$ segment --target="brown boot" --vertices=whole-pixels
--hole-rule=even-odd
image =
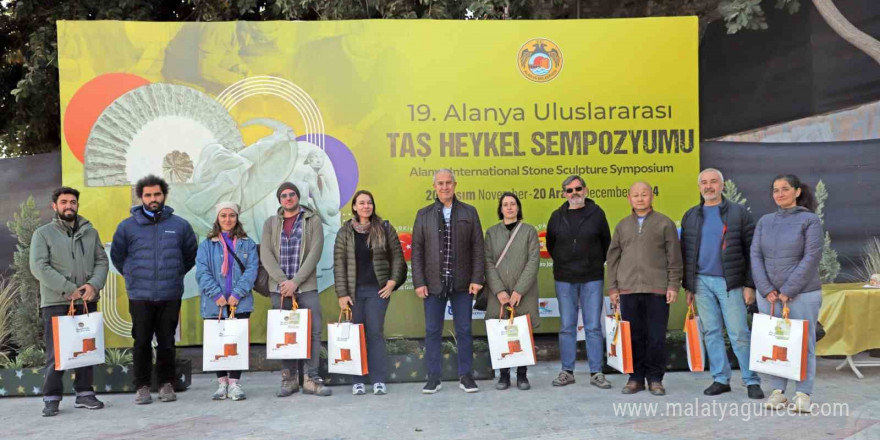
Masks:
[[[296,370],[282,369],[282,377],[281,386],[275,395],[278,397],[286,397],[291,395],[299,391],[299,385]]]
[[[323,380],[319,377],[309,377],[305,379],[303,386],[303,393],[308,394],[314,394],[320,396],[329,396],[332,394],[332,390],[328,388],[324,385]]]
[[[624,394],[633,394],[645,390],[644,382],[635,381],[630,379],[623,388],[621,392]]]
[[[665,389],[661,382],[657,381],[659,382],[651,382],[649,385],[649,392],[653,395],[658,396],[662,396],[666,394]]]

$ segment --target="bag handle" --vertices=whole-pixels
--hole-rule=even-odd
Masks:
[[[235,314],[236,306],[232,305],[229,305],[229,313],[226,319],[236,319]],[[223,308],[223,306],[218,306],[219,310],[218,315],[218,320],[222,320]]]
[[[696,317],[696,313],[693,304],[690,304],[686,312],[685,321],[685,326],[687,323],[687,321],[691,319]]]
[[[74,316],[75,314],[75,300],[71,299],[67,314],[67,316]],[[85,314],[89,314],[87,302],[83,300],[83,310]]]
[[[790,314],[790,310],[788,306],[784,302],[783,306],[782,317],[786,322],[790,324],[790,320],[789,318]],[[774,316],[775,302],[775,301],[770,304],[771,305],[770,312],[770,316]]]
[[[509,325],[512,325],[515,315],[515,308],[512,306],[508,305],[506,306],[502,306],[500,310],[499,311],[499,315],[498,319],[502,319],[503,318],[503,314],[505,309],[509,311],[510,313],[509,321]]]
[[[350,322],[352,318],[352,313],[350,307],[346,307],[341,309],[338,317],[337,323],[339,323],[346,322],[342,320],[343,316],[347,317],[346,321]]]
[[[295,311],[299,308],[296,300],[294,295],[294,297],[291,297],[292,303],[291,307],[291,311]],[[284,310],[283,307],[283,303],[284,297],[281,297],[279,303],[279,309],[277,310]]]
[[[495,264],[495,268],[497,269],[504,258],[510,247],[517,233],[522,225],[521,221],[514,229],[499,257]]]

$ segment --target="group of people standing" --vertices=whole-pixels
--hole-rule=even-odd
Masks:
[[[612,235],[605,213],[588,195],[587,183],[578,175],[561,182],[566,201],[550,215],[546,232],[560,314],[559,344],[562,367],[552,386],[574,384],[578,312],[583,317],[591,384],[604,390],[614,387],[602,372],[605,346],[601,327],[606,286],[611,303],[631,325],[633,371],[621,392],[631,394],[647,389],[654,395],[664,395],[665,338],[670,306],[683,286],[689,304],[697,303],[714,381],[703,393],[715,395],[730,391],[731,372],[721,331],[726,327],[750,398],[764,398],[758,375],[748,370],[750,334],[745,306],[756,301],[763,314],[778,300],[790,309],[790,318],[809,320],[813,329],[821,302],[818,268],[823,234],[811,192],[795,175],[781,175],[773,180],[773,196],[779,209],[755,222],[746,208],[722,198],[723,176],[719,170],[705,169],[698,178],[702,202],[684,214],[680,235],[672,219],[653,209],[653,188],[643,181],[633,184],[627,197],[633,212],[619,221]],[[231,202],[217,203],[215,225],[200,245],[190,225],[164,204],[169,188],[163,179],[149,175],[135,184],[140,202],[116,228],[108,260],[96,230],[78,214],[79,191],[65,186],[53,193],[54,221],[35,231],[30,254],[31,270],[41,285],[41,307],[46,331],[47,357],[43,415],[57,415],[62,393],[61,371],[55,371],[50,318],[66,314],[71,300],[94,308],[111,262],[125,279],[133,325],[136,404],[151,404],[152,340],[156,339],[156,366],[160,401],[174,401],[174,336],[180,312],[184,275],[195,266],[203,319],[246,318],[253,312],[253,288],[262,264],[267,274],[272,307],[289,309],[295,306],[311,310],[311,340],[320,341],[323,324],[315,271],[324,245],[322,223],[313,210],[300,204],[300,190],[290,182],[282,183],[276,193],[280,209],[264,223],[259,247],[239,223],[240,206]],[[515,193],[503,193],[498,202],[498,222],[484,233],[477,210],[454,195],[457,183],[451,169],[434,173],[435,202],[418,211],[412,228],[412,282],[417,296],[424,300],[427,381],[421,392],[432,395],[441,389],[441,339],[447,302],[452,312],[457,345],[459,388],[468,393],[480,390],[472,375],[472,303],[477,294],[487,295],[486,319],[496,318],[511,310],[515,316],[529,315],[533,327],[540,326],[538,281],[540,246],[537,229],[523,221],[523,205]],[[352,218],[342,225],[334,246],[335,288],[340,308],[353,310],[352,321],[365,327],[370,376],[355,378],[352,394],[365,394],[368,379],[375,395],[385,394],[388,368],[383,328],[390,297],[407,280],[407,266],[395,228],[377,214],[374,195],[361,189],[351,200]],[[319,373],[320,344],[315,343],[309,359],[282,361],[280,398],[299,392],[298,370],[304,368],[303,393],[331,396]],[[75,369],[76,408],[102,409],[92,387],[92,367]],[[809,411],[815,367],[815,334],[810,334],[807,379],[797,383],[794,404],[798,410]],[[212,399],[242,400],[241,371],[217,372],[218,387]],[[786,405],[786,380],[773,377],[767,405],[776,408]],[[516,388],[530,389],[526,366],[516,368]],[[495,387],[500,390],[511,387],[511,371],[502,369]]]

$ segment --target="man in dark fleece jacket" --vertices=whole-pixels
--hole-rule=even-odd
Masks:
[[[184,287],[183,280],[186,273],[194,267],[198,245],[193,229],[187,221],[173,214],[173,209],[164,205],[165,198],[168,192],[168,184],[161,178],[149,174],[136,183],[136,192],[143,205],[130,208],[131,216],[120,223],[114,235],[111,247],[111,259],[114,266],[124,277],[129,301],[129,309],[132,319],[133,354],[136,395],[135,404],[152,403],[150,392],[152,361],[152,341],[154,334],[157,340],[156,355],[157,374],[160,383],[159,400],[165,402],[177,400],[173,387],[175,359],[175,335]]]
[[[563,182],[562,187],[567,200],[560,208],[553,212],[547,226],[546,245],[552,257],[556,292],[559,304],[560,320],[559,343],[562,370],[553,382],[553,386],[563,386],[576,382],[573,373],[576,354],[577,313],[579,306],[583,316],[589,365],[592,374],[590,384],[608,390],[613,386],[602,373],[604,342],[601,328],[604,282],[604,263],[611,239],[610,230],[604,211],[590,199],[585,196],[588,190],[585,182],[580,176],[572,175]]]

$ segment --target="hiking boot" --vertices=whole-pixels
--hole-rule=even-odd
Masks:
[[[659,382],[651,382],[649,385],[649,392],[653,395],[658,396],[662,396],[666,394],[665,388],[664,387],[661,382],[657,381]]]
[[[383,395],[387,394],[387,388],[385,384],[385,383],[378,382],[373,385],[373,394],[376,395]]]
[[[530,385],[529,381],[526,376],[522,375],[524,376],[517,375],[517,388],[521,390],[528,390],[530,389]]]
[[[303,385],[303,393],[308,394],[312,394],[320,396],[329,396],[332,394],[332,390],[325,386],[322,378],[318,377],[308,377],[305,381]]]
[[[424,394],[433,394],[437,392],[442,389],[442,385],[440,380],[436,378],[429,378],[425,386],[423,387],[422,392]]]
[[[158,400],[162,402],[172,402],[177,400],[176,394],[173,387],[172,383],[164,383],[159,390],[158,395]]]
[[[750,399],[762,399],[765,397],[760,385],[755,384],[747,386],[747,394]]]
[[[621,392],[624,394],[634,394],[641,391],[645,390],[644,382],[629,380],[623,388]]]
[[[212,396],[212,400],[225,400],[227,397],[229,387],[227,382],[220,382],[218,388]]]
[[[468,374],[460,377],[460,381],[459,388],[463,390],[464,392],[469,393],[474,393],[480,391],[476,383],[470,374]]]
[[[575,383],[575,378],[573,374],[567,371],[562,370],[558,375],[552,382],[552,386],[564,386]]]
[[[590,384],[595,386],[601,389],[611,389],[612,385],[610,381],[608,381],[603,373],[599,372],[592,375],[590,380]]]
[[[95,395],[91,394],[92,395],[78,396],[75,399],[74,408],[84,408],[92,410],[95,410],[104,408],[104,403],[97,399]]]
[[[504,374],[502,373],[499,377],[498,381],[494,387],[498,390],[505,390],[509,388],[511,384],[511,379],[509,374]]]
[[[714,396],[731,391],[731,388],[729,384],[723,384],[718,382],[714,382],[703,391],[704,395],[710,396]]]
[[[796,392],[795,396],[792,400],[793,408],[798,412],[807,414],[812,413],[812,405],[810,395],[800,392]]]
[[[135,403],[139,405],[148,404],[152,403],[152,400],[150,392],[150,386],[143,386],[137,389],[136,394]]]
[[[784,394],[782,390],[774,390],[764,403],[764,407],[768,409],[772,409],[776,410],[785,408],[788,401]]]
[[[55,400],[51,401],[44,401],[44,407],[42,411],[42,417],[49,417],[57,415],[59,412],[59,407],[60,401]]]
[[[365,387],[363,383],[357,383],[352,386],[352,395],[362,395],[366,394]]]
[[[235,401],[246,400],[246,395],[243,390],[241,386],[238,382],[236,382],[228,385],[228,395],[231,400]]]
[[[277,397],[287,397],[299,391],[299,383],[298,383],[296,371],[292,371],[288,369],[281,369],[281,376],[282,377],[280,389],[275,393]]]

